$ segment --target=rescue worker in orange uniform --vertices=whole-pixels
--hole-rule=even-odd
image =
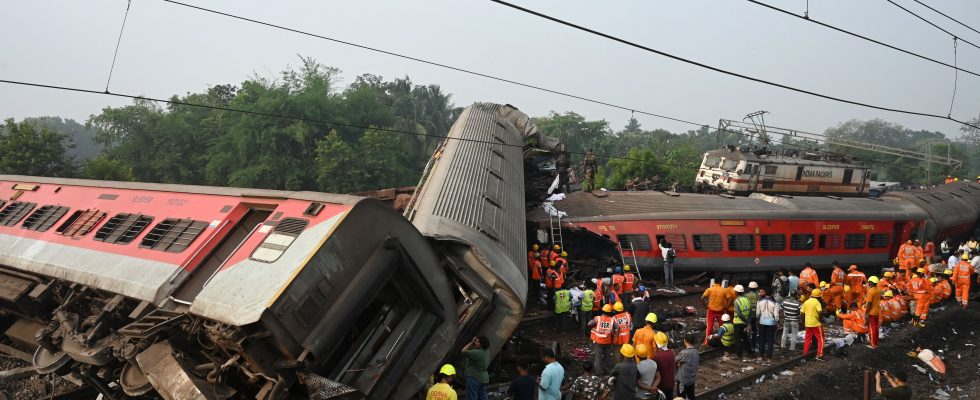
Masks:
[[[705,290],[701,297],[705,304],[707,309],[706,316],[706,322],[705,339],[704,344],[707,344],[709,337],[714,331],[715,324],[721,325],[721,318],[724,314],[728,305],[728,295],[726,289],[721,287],[721,284],[715,281],[715,283]]]
[[[617,346],[630,343],[632,328],[632,318],[630,313],[625,311],[624,306],[621,302],[618,302],[613,305],[613,308],[616,313],[613,317],[615,321],[616,329],[615,335],[613,339],[613,344]]]
[[[608,373],[613,366],[612,353],[612,347],[614,340],[615,329],[616,325],[613,316],[613,307],[609,304],[605,304],[602,308],[602,314],[595,317],[586,325],[592,328],[590,338],[594,345],[594,369],[597,374],[604,375]]]
[[[868,333],[868,328],[866,324],[866,316],[864,311],[859,307],[857,307],[847,313],[843,313],[839,310],[836,311],[836,314],[841,321],[846,332],[860,335],[864,335]]]
[[[807,284],[812,284],[817,288],[819,284],[819,280],[817,272],[813,269],[811,264],[807,262],[804,268],[799,275],[799,293],[808,293]]]
[[[912,272],[916,267],[918,260],[922,257],[917,255],[922,250],[918,250],[911,240],[907,240],[906,243],[901,246],[898,251],[899,265],[905,276],[906,281],[910,278]]]
[[[622,267],[616,267],[615,272],[611,277],[612,281],[612,291],[616,292],[618,295],[622,296],[624,292],[623,289],[623,285],[625,281],[625,276],[624,278]]]
[[[865,292],[865,285],[867,280],[866,276],[863,272],[859,271],[856,265],[851,265],[845,280],[850,288],[849,293],[845,295],[845,302],[848,306],[848,309],[851,309],[851,305],[859,302],[864,298]]]
[[[825,304],[828,310],[832,312],[842,307],[844,292],[844,288],[846,281],[846,273],[840,268],[840,264],[836,260],[833,264],[834,268],[831,273],[831,279],[828,287],[824,292]]]
[[[633,335],[633,346],[638,348],[641,344],[652,350],[647,357],[652,359],[656,352],[655,343],[656,330],[652,327],[657,323],[657,317],[655,313],[648,313],[645,318],[645,326],[637,330]]]
[[[937,277],[939,281],[934,287],[934,296],[939,299],[934,299],[934,304],[942,301],[951,297],[953,289],[950,280],[952,273],[952,269],[946,269],[943,274]]]
[[[955,180],[950,176],[952,175],[947,175],[947,176],[944,181],[944,184],[948,184],[953,182]]]
[[[940,303],[945,297],[943,297],[943,286],[949,287],[946,280],[942,279],[942,275],[938,275],[929,279],[932,284],[932,292],[930,298],[930,305],[935,305]],[[951,292],[951,286],[950,289]]]
[[[896,303],[893,302],[893,293],[891,290],[887,290],[881,293],[881,300],[879,304],[880,312],[880,317],[879,324],[888,324],[895,320],[894,316]]]
[[[883,273],[883,278],[880,279],[876,286],[883,292],[887,290],[894,290],[895,286],[893,281],[894,273],[891,271],[887,271]]]
[[[625,264],[623,268],[624,271],[622,275],[623,277],[623,282],[622,286],[624,301],[628,302],[631,301],[633,293],[635,292],[637,280],[636,275],[631,272],[631,266]],[[652,348],[656,347],[649,347]]]
[[[964,253],[961,257],[961,259],[953,269],[952,277],[951,279],[955,286],[957,300],[965,309],[967,306],[971,282],[970,278],[973,270],[968,253]]]
[[[908,286],[908,291],[913,297],[916,304],[915,311],[913,316],[912,325],[923,327],[928,314],[930,304],[929,299],[931,296],[931,283],[922,277],[924,269],[918,269],[912,273],[912,277],[909,281]],[[915,320],[918,316],[918,321]]]
[[[533,244],[530,251],[528,253],[528,266],[532,265],[534,260],[538,260],[540,259],[540,255],[538,251],[539,249],[539,245],[537,244]]]
[[[933,258],[935,257],[936,253],[936,246],[932,240],[926,242],[925,246],[923,248],[923,258],[928,262],[933,262]]]

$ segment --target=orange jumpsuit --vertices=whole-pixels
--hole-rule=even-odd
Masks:
[[[917,247],[912,244],[906,243],[899,248],[898,255],[900,262],[900,269],[904,271],[906,280],[910,279],[911,272],[917,267],[919,257],[915,256],[918,252]]]
[[[815,287],[819,287],[819,280],[818,275],[815,270],[810,267],[807,267],[799,273],[799,285],[800,293],[808,293],[806,289],[807,284],[812,283]]]
[[[858,334],[865,334],[869,332],[866,323],[865,313],[859,307],[853,311],[845,314],[841,314],[840,316],[845,330],[851,332]]]
[[[621,274],[615,274],[611,276],[612,282],[612,290],[621,296],[624,292],[624,287],[625,277]]]
[[[866,275],[862,272],[854,270],[847,274],[846,278],[846,282],[850,288],[850,292],[845,294],[845,302],[849,305],[854,304],[864,299],[865,289]]]
[[[927,317],[930,304],[929,300],[931,292],[931,282],[920,277],[912,277],[908,284],[909,293],[913,295],[916,305],[915,315],[922,321],[925,321]]]
[[[932,241],[928,241],[925,245],[923,249],[923,257],[927,263],[932,263],[932,260],[935,255],[935,245]]]
[[[931,304],[935,305],[945,299],[949,298],[952,290],[948,280],[942,280],[933,285],[933,290],[931,300]]]
[[[889,323],[895,320],[893,316],[893,305],[892,298],[887,299],[883,299],[879,304],[880,314],[880,323],[885,324]]]
[[[827,309],[832,312],[840,308],[842,304],[844,293],[844,287],[846,275],[844,271],[838,267],[835,267],[831,274],[831,281],[830,286],[824,293],[824,299]]]
[[[905,317],[908,313],[910,311],[909,308],[908,298],[905,296],[896,296],[894,299],[898,305],[896,314],[897,318],[895,319],[901,319]]]
[[[970,277],[972,273],[972,266],[967,260],[962,260],[954,267],[951,279],[955,283],[956,293],[956,299],[965,307],[967,306],[971,282]]]

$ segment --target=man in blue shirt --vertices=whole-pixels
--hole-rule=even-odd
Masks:
[[[554,352],[550,348],[545,348],[542,352],[543,361],[547,364],[538,380],[538,400],[561,400],[560,388],[564,377],[564,369],[556,360]]]

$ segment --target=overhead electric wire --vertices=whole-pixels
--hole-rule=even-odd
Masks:
[[[131,5],[131,0],[127,0],[127,5],[124,16],[119,33],[117,39],[113,56],[107,78],[106,83],[105,92],[109,93],[109,87],[117,58],[122,38],[128,17]]]
[[[30,87],[43,88],[81,93],[112,96],[137,100],[144,100],[168,104],[247,114],[266,117],[306,122],[336,127],[343,127],[378,131],[458,141],[523,148],[523,145],[518,145],[472,139],[442,136],[433,134],[428,134],[374,126],[366,126],[341,122],[257,111],[239,109],[205,104],[194,103],[172,99],[164,99],[144,96],[87,89],[73,87],[12,80],[0,79],[0,83]],[[593,153],[596,157],[640,161],[651,161],[627,157]],[[654,163],[678,167],[696,169],[700,166],[684,165],[657,160],[653,160]],[[570,154],[585,155],[585,152],[566,151]]]
[[[784,84],[731,71],[689,59],[659,50],[586,27],[501,0],[489,0],[491,1],[540,18],[544,19],[629,46],[666,57],[678,61],[720,73],[771,86],[791,91],[848,104],[884,111],[948,120],[979,129],[979,126],[947,116],[925,112],[914,111],[876,105],[833,96],[791,86]]]
[[[980,46],[960,37],[930,21],[923,17],[891,0],[886,0],[886,1],[910,14],[939,30],[970,45],[975,48],[980,49]]]
[[[926,4],[918,0],[912,0],[917,3],[939,14],[976,33],[980,34],[980,31],[968,25],[963,23],[952,17]]]
[[[804,15],[800,15],[790,11],[756,0],[746,0],[749,2],[783,14],[795,17],[845,34],[854,37],[918,58],[940,65],[980,77],[980,73],[969,70],[932,58],[905,49],[859,34],[822,22],[815,20]]]

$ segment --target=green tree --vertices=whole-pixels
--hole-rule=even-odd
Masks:
[[[86,178],[91,179],[119,181],[134,181],[135,178],[130,167],[120,161],[111,159],[104,155],[87,160],[82,163],[81,175]]]
[[[3,128],[0,132],[0,173],[9,174],[62,177],[73,175],[76,169],[72,158],[65,152],[74,146],[67,135],[46,127],[37,125],[29,120],[16,123],[13,118],[5,120]]]

